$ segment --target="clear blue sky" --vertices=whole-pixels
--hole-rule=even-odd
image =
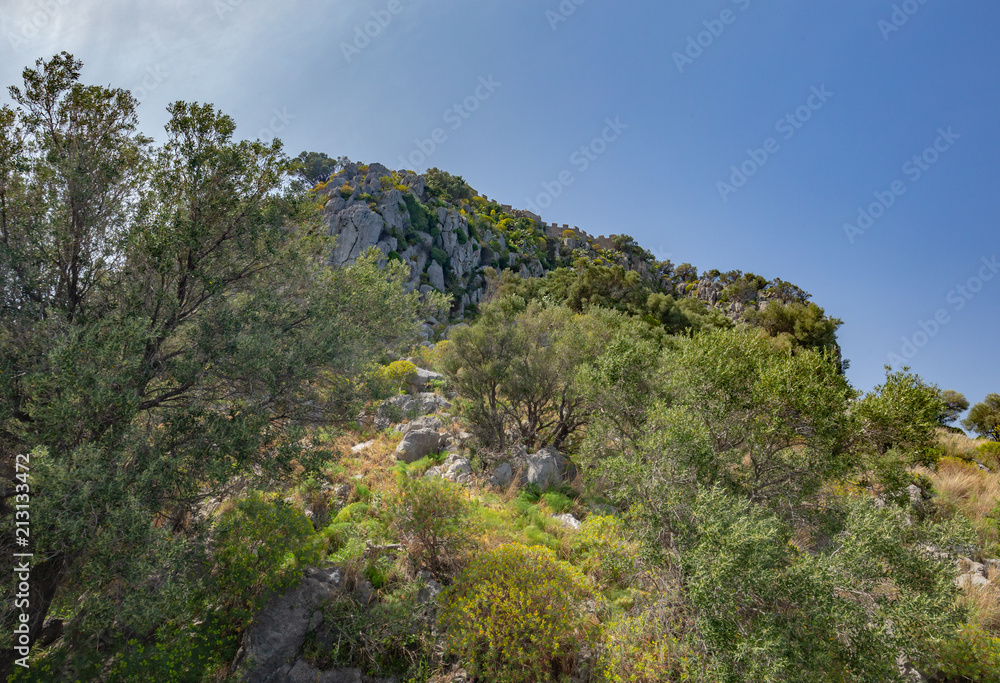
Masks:
[[[964,392],[974,403],[1000,387],[996,358],[1000,315],[1000,277],[983,264],[999,254],[1000,69],[1000,4],[986,0],[899,2],[868,0],[766,3],[761,0],[685,2],[578,0],[558,0],[358,0],[335,2],[240,0],[186,0],[140,3],[122,0],[0,0],[0,74],[4,83],[17,84],[22,67],[64,48],[85,61],[85,80],[140,90],[144,128],[159,138],[168,102],[177,99],[210,101],[235,117],[245,137],[278,135],[292,155],[306,149],[397,167],[440,129],[433,151],[415,169],[437,166],[463,176],[482,193],[521,207],[550,188],[544,219],[579,226],[594,234],[629,233],[661,257],[719,270],[740,269],[796,282],[844,324],[840,333],[854,385],[865,390],[878,382],[891,353],[903,358],[928,381]],[[844,230],[877,198],[889,205],[867,229]],[[585,169],[579,150],[604,133],[609,118],[628,126],[593,147]],[[745,164],[754,174],[736,189],[731,168]],[[568,173],[573,182],[560,190],[552,183]]]

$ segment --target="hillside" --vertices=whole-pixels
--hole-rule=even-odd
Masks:
[[[81,63],[64,52],[29,69],[0,114],[0,539],[5,553],[0,621],[12,636],[0,654],[0,677],[10,682],[207,683],[801,683],[998,683],[1000,675],[1000,394],[989,394],[961,424],[983,438],[968,439],[954,425],[970,403],[903,368],[869,389],[849,384],[835,339],[837,324],[799,288],[779,279],[658,262],[626,236],[595,238],[479,197],[462,179],[434,169],[423,175],[343,162],[337,173],[303,174],[276,142],[239,140],[233,119],[210,105],[174,102],[165,142],[157,145],[139,131],[135,100],[125,91],[79,84]]]
[[[406,288],[428,292],[434,290],[452,295],[451,321],[461,321],[496,288],[500,272],[508,270],[524,279],[539,278],[561,281],[569,268],[585,283],[586,292],[576,294],[579,310],[592,303],[627,308],[629,313],[654,316],[670,331],[691,328],[718,327],[743,322],[762,327],[775,337],[785,335],[792,345],[828,349],[839,355],[835,332],[841,322],[826,315],[801,288],[777,278],[767,279],[752,273],[708,271],[700,275],[696,266],[660,261],[626,234],[594,237],[577,227],[544,222],[540,216],[492,201],[469,186],[463,179],[433,168],[425,176],[409,171],[393,171],[379,164],[343,162],[341,169],[315,188],[329,232],[338,240],[329,262],[336,267],[351,263],[372,247],[380,249],[385,260],[399,260],[410,267]],[[554,289],[543,282],[520,287],[519,293],[531,297],[551,295]],[[557,292],[560,299],[568,296],[565,287]]]

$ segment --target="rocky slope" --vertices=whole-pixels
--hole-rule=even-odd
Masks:
[[[750,273],[709,271],[699,276],[696,267],[659,260],[626,235],[593,236],[575,227],[547,223],[535,214],[500,204],[480,195],[460,178],[431,168],[424,176],[411,171],[394,171],[380,164],[349,163],[314,189],[323,207],[328,232],[338,240],[329,260],[334,267],[351,263],[371,247],[378,247],[386,260],[396,259],[410,266],[409,289],[436,290],[453,294],[452,320],[460,320],[487,296],[491,267],[496,272],[509,269],[523,277],[540,277],[557,268],[571,266],[580,259],[637,273],[650,290],[678,299],[690,298],[719,311],[733,321],[748,320],[772,302],[806,305],[811,295],[780,279],[768,280]]]

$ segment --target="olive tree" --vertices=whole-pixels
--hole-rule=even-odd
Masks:
[[[0,500],[5,549],[12,544],[14,456],[33,451],[31,489],[31,638],[33,642],[54,599],[73,606],[80,620],[131,633],[143,633],[159,618],[158,599],[184,600],[184,580],[194,572],[185,560],[192,538],[180,532],[187,513],[237,479],[248,485],[274,482],[299,465],[308,466],[330,455],[309,447],[303,438],[306,423],[345,420],[374,358],[410,339],[415,329],[416,294],[404,294],[401,268],[378,269],[374,254],[348,269],[332,270],[325,263],[330,245],[311,199],[289,189],[287,160],[279,142],[237,141],[233,120],[208,105],[178,102],[170,106],[165,142],[157,147],[137,130],[136,99],[126,90],[80,84],[81,62],[64,53],[25,70],[23,88],[10,88],[14,106],[0,108],[0,459],[5,479]]]

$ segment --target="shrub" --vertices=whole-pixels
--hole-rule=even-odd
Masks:
[[[418,585],[410,584],[397,591],[383,595],[378,603],[368,606],[360,605],[348,596],[334,601],[324,608],[326,619],[324,629],[306,642],[304,650],[307,660],[321,668],[340,667],[356,667],[374,675],[400,677],[404,680],[424,680],[431,653],[432,641],[427,623],[421,617],[421,609],[416,599]]]
[[[463,245],[467,244],[468,240],[468,236],[463,229],[459,228],[456,232],[456,237],[458,244]]]
[[[431,249],[431,258],[442,266],[446,264],[448,260],[448,256],[447,252],[439,248],[435,247]]]
[[[940,641],[933,649],[936,661],[928,661],[924,666],[929,670],[935,669],[948,680],[963,681],[974,681],[978,683],[1000,683],[1000,638],[992,637],[981,628],[973,626],[965,626],[953,638]]]
[[[214,527],[215,540],[214,565],[216,588],[224,602],[238,609],[252,609],[257,606],[264,593],[271,590],[279,591],[294,584],[301,574],[298,567],[319,561],[319,545],[314,537],[312,523],[303,513],[275,496],[253,493],[222,513]]]
[[[499,683],[516,683],[560,678],[573,672],[576,652],[584,630],[580,602],[589,593],[585,578],[569,564],[559,561],[550,549],[518,545],[506,545],[479,556],[443,595],[440,623],[445,631],[450,651],[459,655],[465,665],[478,678]]]
[[[557,513],[563,513],[570,509],[573,505],[573,501],[566,495],[557,491],[553,491],[543,494],[541,497],[542,501],[551,509]]]
[[[572,544],[573,551],[581,558],[580,566],[585,572],[601,584],[613,584],[621,586],[628,584],[637,571],[639,556],[638,544],[627,539],[621,521],[614,517],[591,515],[583,523]]]
[[[354,189],[347,181],[339,189],[340,196],[346,199],[351,197],[354,193]]]
[[[699,643],[691,636],[693,618],[680,607],[664,601],[636,615],[625,616],[607,626],[604,632],[604,646],[599,668],[604,680],[616,683],[657,683],[661,681],[688,681],[703,680],[704,653],[699,650]]]
[[[397,251],[393,250],[388,253],[387,259],[391,261],[402,261],[402,257],[400,255]]]
[[[398,360],[378,369],[379,380],[390,386],[395,390],[400,390],[404,388],[406,384],[416,376],[417,368],[412,362],[405,360]]]
[[[463,528],[468,512],[468,507],[460,491],[443,480],[435,478],[404,479],[401,485],[400,496],[394,511],[395,525],[408,552],[416,565],[425,564],[434,574],[457,563],[456,555],[468,541]]]

